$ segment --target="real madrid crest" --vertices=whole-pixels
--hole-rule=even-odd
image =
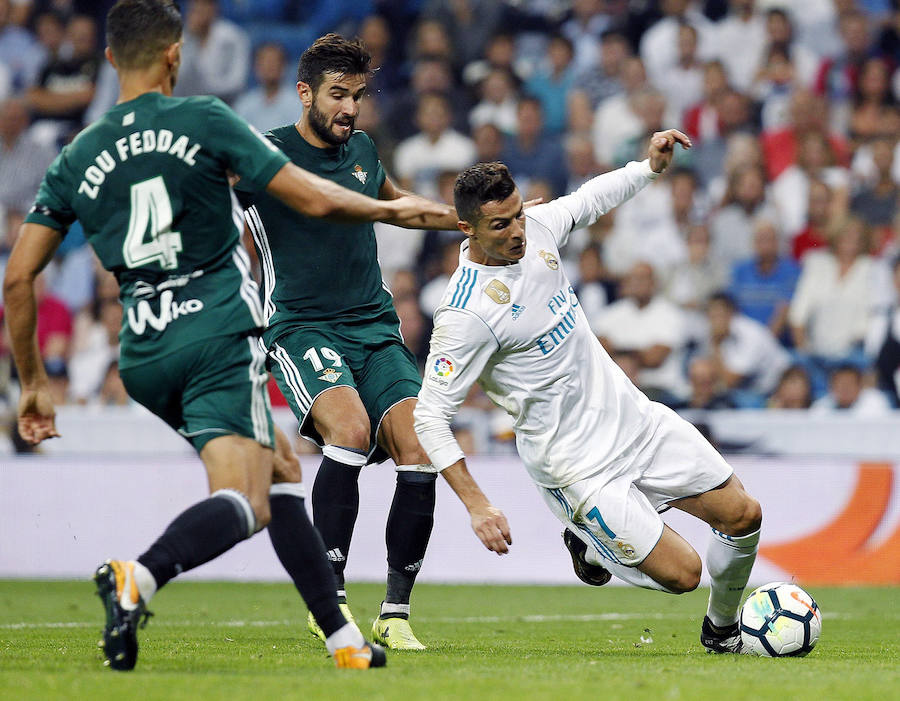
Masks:
[[[544,250],[540,250],[539,255],[545,262],[549,268],[553,270],[557,270],[559,266],[559,263],[556,257],[552,254]]]
[[[511,300],[511,296],[509,288],[502,282],[500,280],[494,279],[489,282],[484,291],[493,301],[499,304],[508,304]]]

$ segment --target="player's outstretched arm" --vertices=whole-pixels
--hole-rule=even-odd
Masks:
[[[508,547],[512,542],[509,526],[505,515],[498,509],[492,505],[469,472],[463,458],[440,472],[466,507],[470,515],[472,529],[486,548],[500,555],[508,553]]]
[[[292,163],[286,163],[267,184],[267,191],[301,213],[313,217],[370,221],[388,221],[405,226],[421,227],[425,217],[442,215],[447,207],[412,197],[402,197],[389,201],[374,199],[352,191],[300,168]]]
[[[442,208],[442,212],[438,214],[423,214],[421,218],[421,224],[414,227],[399,221],[388,221],[388,223],[407,228],[418,228],[432,230],[456,230],[459,218],[454,207],[447,205],[440,205],[416,194],[399,188],[388,175],[379,191],[379,200],[396,200],[402,197],[412,198],[415,202],[421,202],[423,206],[428,205],[436,205]]]
[[[61,241],[61,232],[35,223],[25,223],[22,228],[7,265],[3,286],[5,316],[13,354],[21,385],[21,394],[18,410],[19,434],[29,443],[36,444],[45,439],[58,436],[55,426],[55,414],[46,371],[41,358],[36,335],[37,321],[37,302],[34,290],[34,280],[52,258]]]

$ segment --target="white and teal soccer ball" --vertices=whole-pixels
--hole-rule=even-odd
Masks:
[[[798,586],[789,583],[777,582],[764,585],[753,591],[743,604],[740,615],[740,627],[742,642],[742,652],[769,657],[804,656],[812,650],[820,636],[822,618],[818,606],[812,596]]]

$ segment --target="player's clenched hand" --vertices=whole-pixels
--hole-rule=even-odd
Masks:
[[[505,516],[500,510],[490,505],[474,509],[470,512],[472,528],[486,548],[500,555],[508,553],[508,545],[512,544],[509,526]]]
[[[670,129],[663,131],[654,133],[650,140],[648,153],[651,168],[655,173],[660,173],[668,167],[673,157],[675,144],[679,143],[686,149],[691,148],[692,144],[689,138],[683,133],[675,129]]]
[[[403,196],[382,202],[389,209],[389,214],[381,219],[398,225],[415,226],[424,226],[430,217],[444,217],[450,215],[453,211],[452,207],[415,196]]]
[[[45,387],[40,387],[36,389],[23,389],[20,397],[18,409],[18,427],[21,437],[30,444],[35,445],[46,439],[60,436],[55,427],[55,411],[49,390]]]

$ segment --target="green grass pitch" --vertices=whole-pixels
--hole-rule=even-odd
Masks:
[[[381,699],[401,701],[420,699],[570,699],[578,701],[628,699],[816,700],[900,699],[900,591],[896,588],[840,589],[810,588],[824,614],[823,633],[817,648],[805,659],[775,659],[706,655],[697,640],[707,592],[699,591],[678,597],[628,588],[418,585],[414,597],[414,628],[429,650],[417,653],[389,653],[388,668],[363,672],[335,670],[323,647],[305,631],[305,608],[289,584],[176,582],[168,586],[150,605],[156,615],[141,633],[138,667],[131,673],[116,673],[104,668],[97,645],[102,617],[92,582],[0,581],[0,699],[191,699]],[[350,603],[367,634],[382,594],[379,584],[356,584],[349,587]]]

